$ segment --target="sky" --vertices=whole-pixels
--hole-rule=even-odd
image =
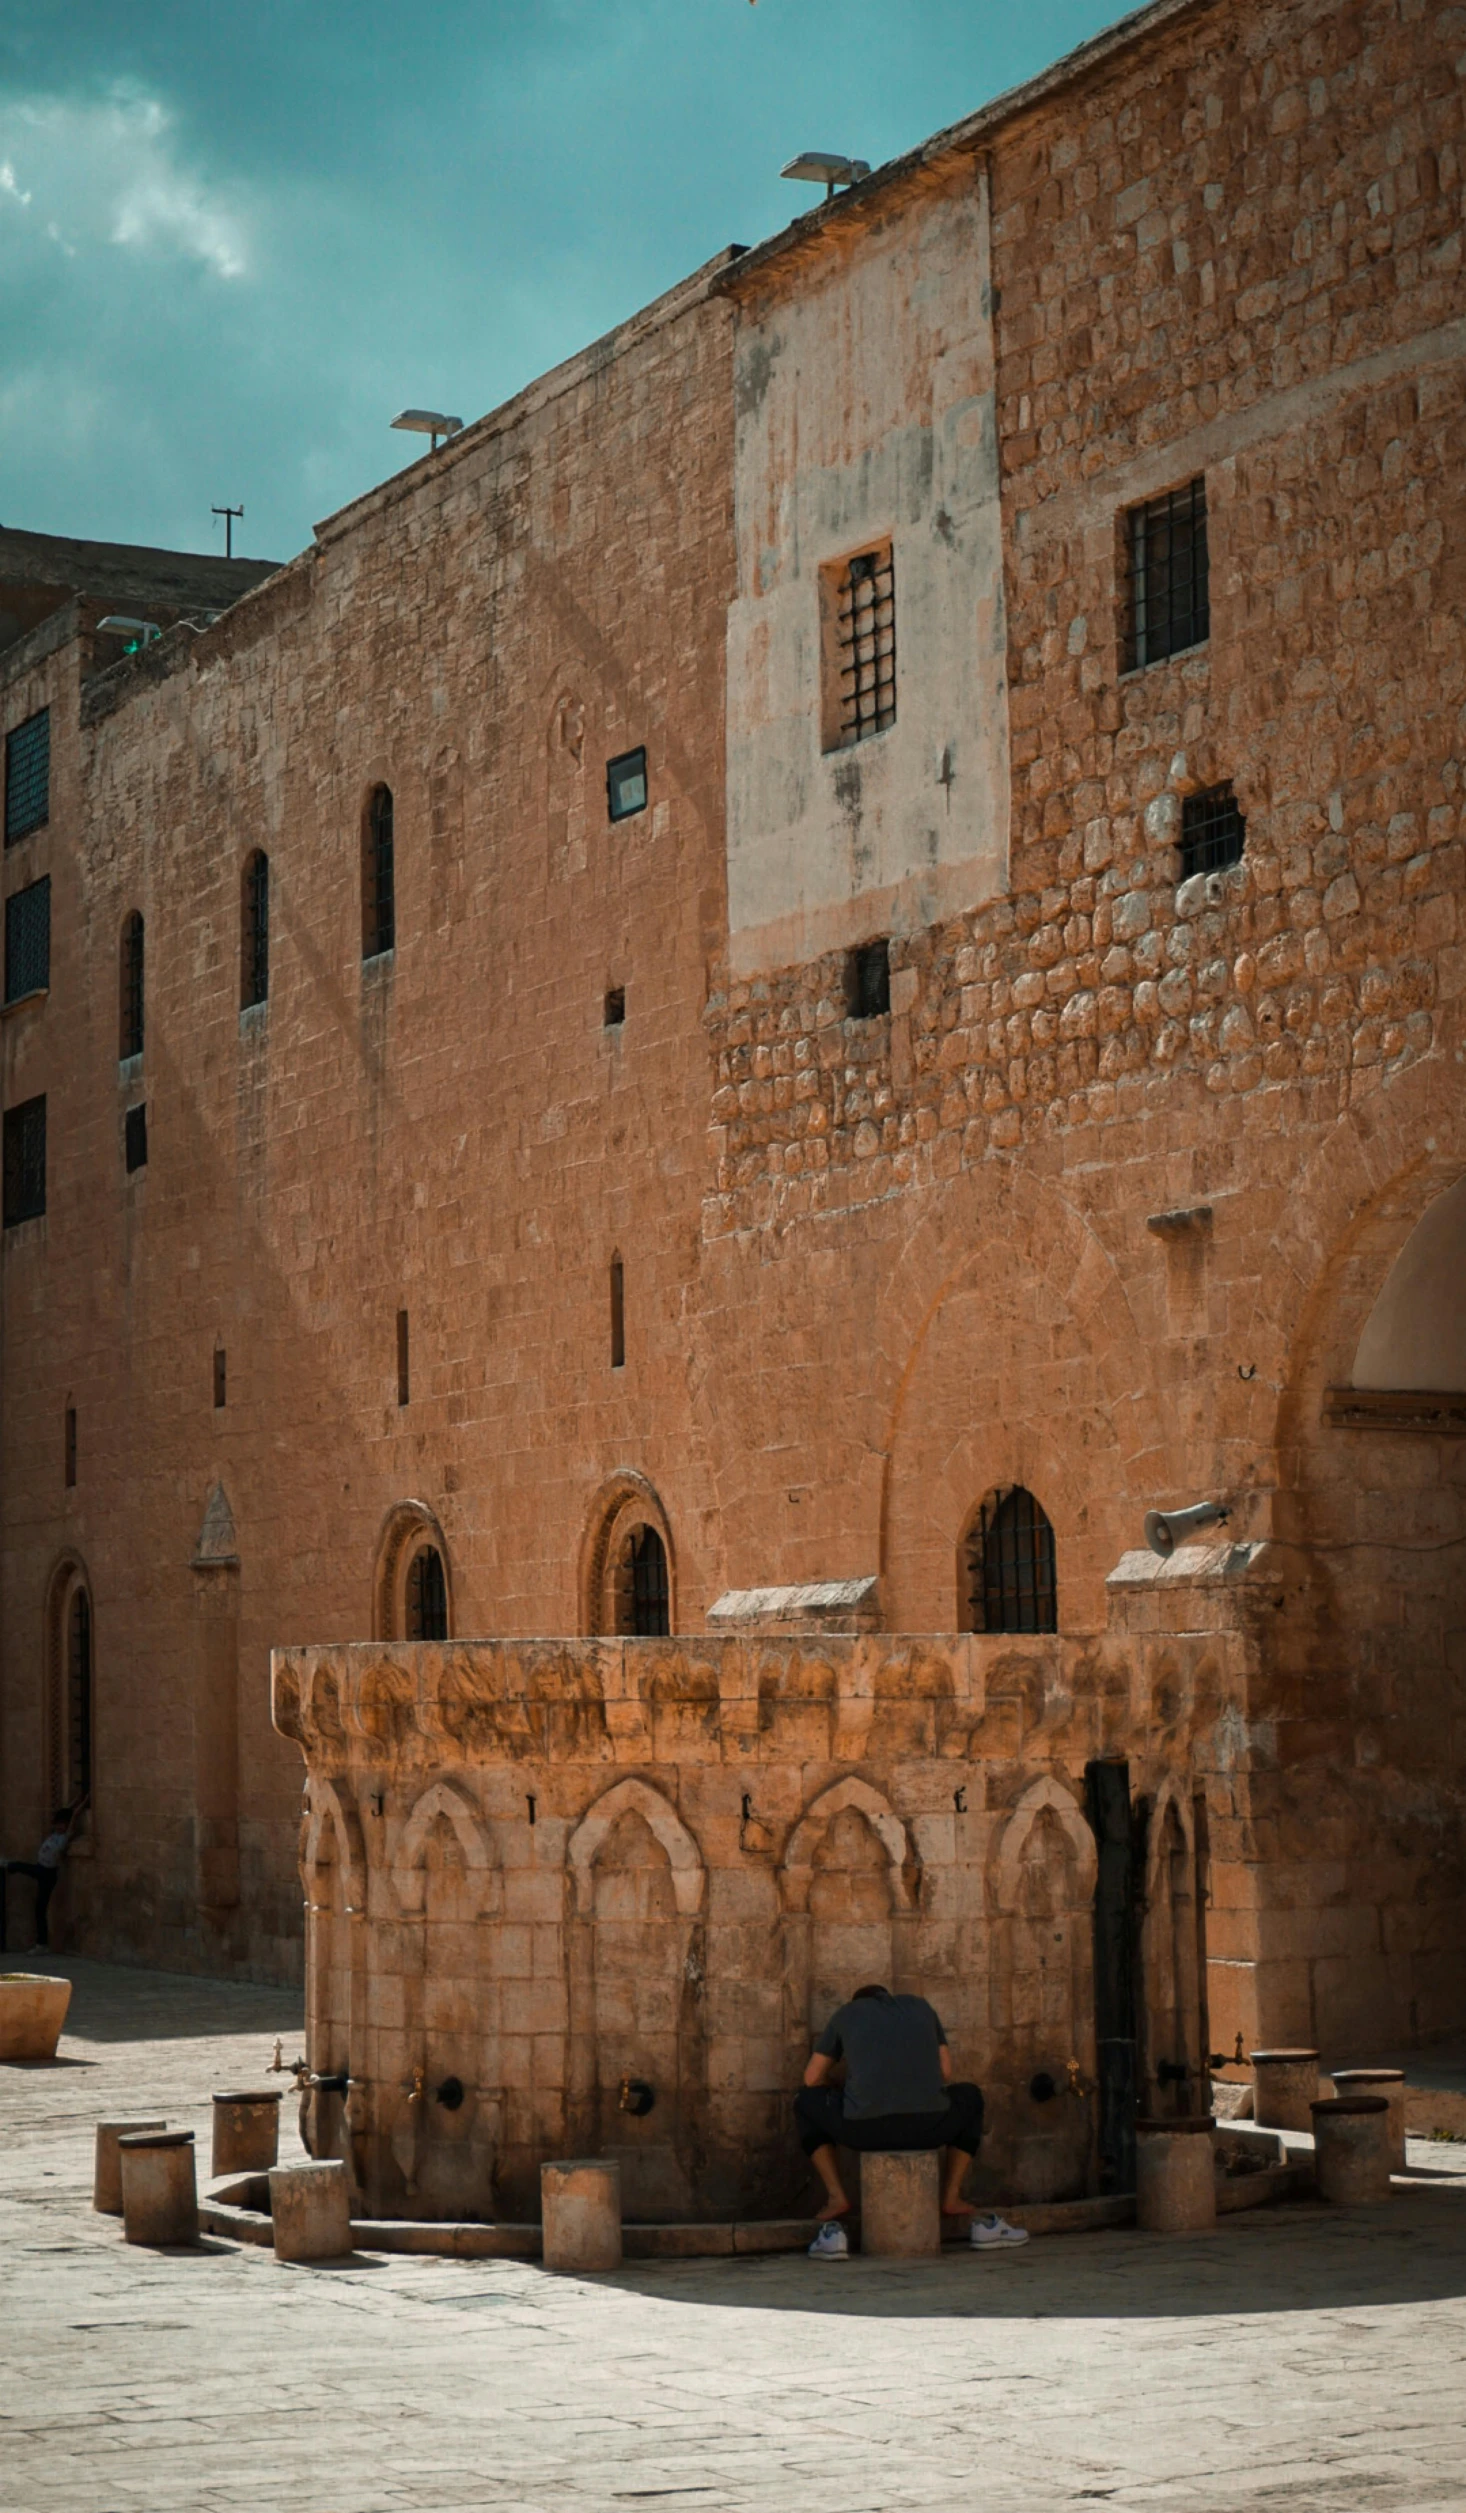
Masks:
[[[443,409],[473,420],[731,243],[755,244],[821,197],[777,172],[802,147],[888,160],[1038,70],[1124,12],[1111,0],[553,0],[140,0],[0,0],[0,522],[29,529],[206,551],[224,548],[213,505],[244,505],[235,553],[283,560],[307,543],[315,523],[421,453],[425,441],[388,431],[403,405]]]

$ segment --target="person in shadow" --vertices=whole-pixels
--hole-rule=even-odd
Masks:
[[[50,1829],[39,1847],[35,1861],[0,1860],[0,1952],[7,1943],[6,1887],[10,1876],[27,1876],[35,1885],[35,1941],[28,1951],[32,1954],[49,1952],[49,1906],[59,1878],[62,1860],[67,1852],[88,1799],[84,1794],[72,1807],[54,1811]]]

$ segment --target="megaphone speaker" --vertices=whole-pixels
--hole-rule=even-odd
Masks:
[[[1165,1513],[1154,1509],[1146,1514],[1144,1525],[1145,1539],[1151,1550],[1162,1558],[1169,1558],[1177,1546],[1205,1528],[1227,1520],[1230,1513],[1226,1506],[1215,1502],[1201,1502],[1179,1511]]]

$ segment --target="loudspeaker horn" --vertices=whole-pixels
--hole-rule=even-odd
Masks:
[[[1227,1520],[1230,1514],[1226,1506],[1216,1502],[1201,1502],[1178,1511],[1164,1512],[1153,1510],[1147,1513],[1144,1522],[1144,1535],[1149,1548],[1161,1558],[1169,1558],[1177,1546],[1202,1529]]]

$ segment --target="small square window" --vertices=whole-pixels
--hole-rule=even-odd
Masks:
[[[5,906],[5,1000],[8,1004],[49,987],[50,881],[49,875],[10,895]]]
[[[46,1100],[43,1094],[4,1112],[3,1141],[3,1224],[7,1229],[46,1213]]]
[[[888,541],[820,571],[822,663],[822,748],[827,752],[848,748],[889,728],[896,721],[896,646],[893,545]]]
[[[626,997],[624,988],[613,988],[607,992],[604,1002],[604,1026],[609,1028],[624,1025],[626,1014]]]
[[[858,948],[850,954],[847,972],[847,995],[848,1017],[860,1020],[874,1019],[890,1012],[890,983],[889,948],[887,940],[881,939]]]
[[[125,1168],[129,1174],[147,1165],[148,1155],[146,1106],[140,1103],[125,1112]]]
[[[49,816],[49,709],[43,709],[10,732],[6,742],[5,771],[5,842],[7,846],[46,824]]]
[[[1205,479],[1199,476],[1184,487],[1130,510],[1125,519],[1128,574],[1123,669],[1134,670],[1196,646],[1209,637],[1209,568]]]
[[[1229,782],[1197,792],[1183,800],[1180,878],[1184,881],[1196,874],[1221,870],[1241,862],[1245,846],[1245,822]]]
[[[607,768],[607,790],[609,819],[615,822],[637,814],[646,809],[648,798],[646,748],[641,747],[609,761]]]

